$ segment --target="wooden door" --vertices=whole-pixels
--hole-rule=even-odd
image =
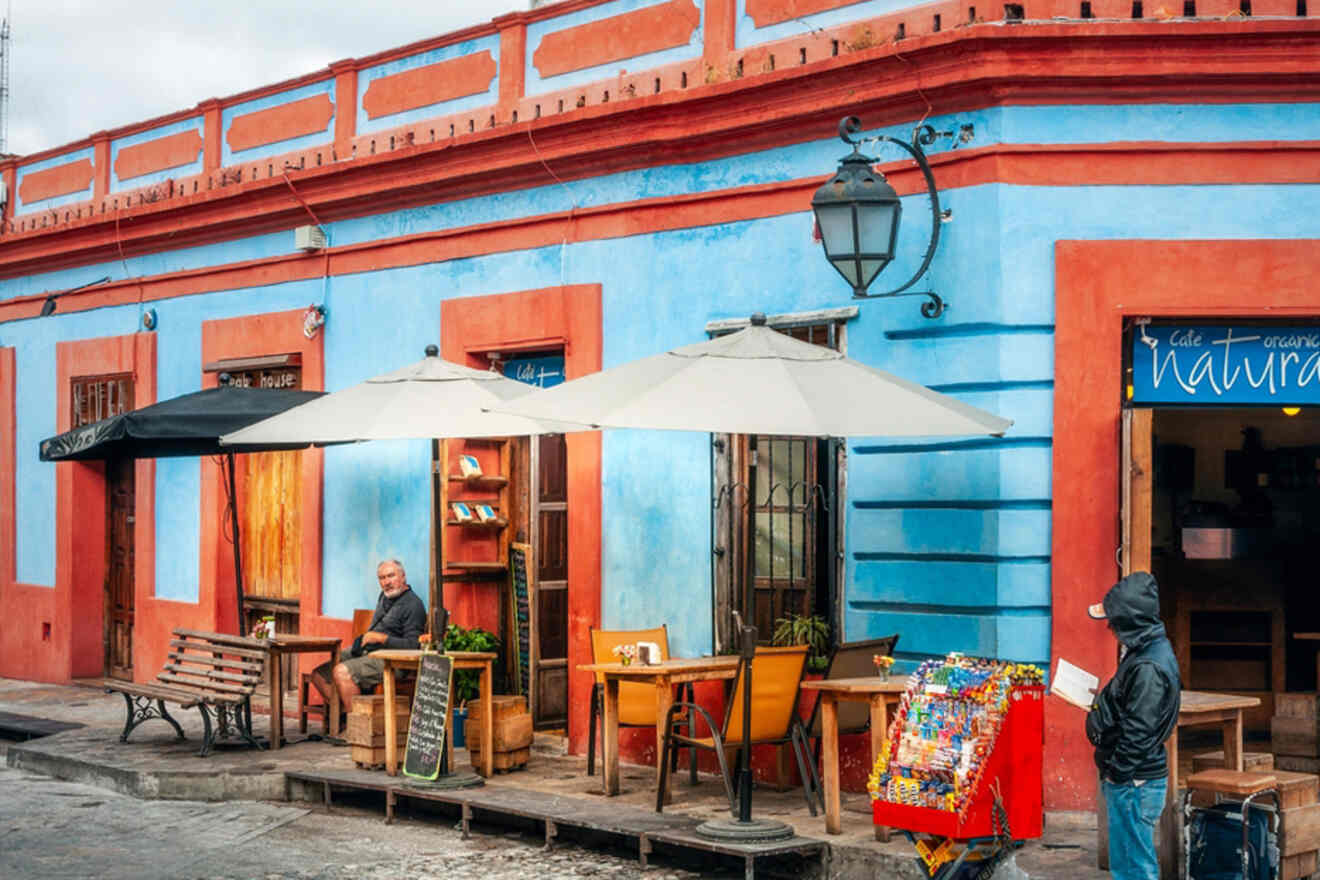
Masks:
[[[274,616],[277,632],[295,634],[300,631],[299,614],[301,564],[301,450],[243,454],[236,458],[237,503],[244,597],[243,619],[246,633],[261,617]],[[229,381],[239,386],[294,390],[301,388],[301,374],[299,365],[234,372]],[[297,688],[297,664],[286,664],[285,688]],[[230,527],[227,521],[223,527],[227,537]]]
[[[533,471],[536,480],[533,490],[534,539],[536,574],[534,590],[531,656],[533,723],[540,727],[560,726],[567,722],[568,574],[568,545],[567,466],[566,443],[564,435],[545,435],[533,440]]]
[[[103,604],[103,671],[107,677],[131,680],[133,675],[135,476],[133,459],[112,459],[105,463],[106,499],[106,561]],[[74,377],[70,384],[70,428],[78,428],[134,409],[134,382],[131,374]]]
[[[119,458],[106,461],[107,509],[107,571],[105,583],[104,644],[104,670],[108,677],[129,680],[133,678],[134,569],[135,479],[135,464],[132,459]]]

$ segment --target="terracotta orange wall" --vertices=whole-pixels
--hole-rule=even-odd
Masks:
[[[202,361],[206,363],[222,359],[292,353],[301,354],[303,390],[324,390],[323,334],[309,340],[302,332],[303,309],[202,322]],[[221,468],[209,459],[201,462],[201,528],[199,600],[203,609],[211,612],[214,630],[233,632],[237,624],[232,547],[222,536],[221,525],[226,517]],[[300,633],[339,637],[348,642],[352,621],[322,617],[322,581],[321,576],[323,453],[319,448],[302,451]],[[317,655],[301,655],[306,672],[325,659]],[[207,373],[202,375],[202,387],[217,387],[219,374]]]
[[[601,285],[578,285],[448,300],[441,307],[441,351],[447,360],[485,368],[484,352],[564,348],[566,378],[571,379],[601,370],[603,341]],[[585,749],[591,676],[575,670],[590,659],[589,628],[600,625],[601,589],[601,439],[599,431],[567,434],[568,477],[569,617],[569,749],[577,754]],[[446,586],[446,604],[461,622],[464,614],[474,614],[483,587]]]
[[[103,629],[104,608],[106,488],[102,463],[63,463],[56,465],[56,583],[49,600],[37,586],[20,587],[19,606],[42,618],[27,621],[22,630],[40,640],[26,662],[36,674],[21,676],[50,681],[102,676],[104,656]],[[156,402],[156,341],[154,333],[136,334],[59,343],[56,348],[56,428],[60,433],[71,428],[70,389],[74,377],[130,372],[134,380],[134,400],[137,407]],[[154,461],[140,460],[135,468],[135,602],[140,612],[142,601],[154,591]],[[142,654],[135,619],[134,660],[135,674],[141,675]],[[43,638],[43,624],[51,623],[50,639]]]
[[[1129,317],[1312,318],[1320,314],[1315,278],[1320,277],[1320,240],[1132,241],[1062,241],[1055,246],[1056,297],[1052,560],[1052,651],[1108,679],[1115,669],[1115,647],[1101,623],[1087,619],[1084,606],[1099,601],[1118,576],[1113,554],[1118,543],[1119,491],[1119,438],[1123,321]],[[1096,780],[1081,711],[1051,699],[1046,706],[1045,784],[1047,809],[1094,809]]]

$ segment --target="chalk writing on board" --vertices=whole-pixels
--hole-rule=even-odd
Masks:
[[[421,656],[407,739],[403,771],[405,775],[416,778],[434,780],[438,777],[449,717],[452,674],[452,659],[442,654],[425,652]]]
[[[516,637],[518,686],[517,693],[525,695],[530,694],[530,621],[529,570],[531,562],[531,545],[513,543],[510,547],[510,573],[512,589],[513,617]]]

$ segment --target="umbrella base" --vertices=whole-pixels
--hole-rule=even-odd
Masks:
[[[485,780],[479,775],[469,772],[462,772],[440,775],[434,780],[410,779],[404,783],[406,787],[422,790],[450,790],[477,787],[485,785]]]
[[[753,843],[788,839],[795,835],[794,829],[785,823],[774,820],[752,818],[745,822],[734,819],[715,819],[704,822],[694,830],[697,835],[706,839],[732,842]]]

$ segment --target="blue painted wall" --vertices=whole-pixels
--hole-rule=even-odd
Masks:
[[[899,631],[904,663],[955,649],[1045,663],[1049,655],[1054,242],[1060,239],[1320,237],[1320,186],[1027,187],[985,184],[941,193],[952,213],[930,282],[951,304],[943,319],[925,321],[913,299],[867,302],[848,328],[849,355],[1016,420],[1005,439],[892,443],[880,438],[849,439],[844,637],[854,640]],[[439,338],[440,303],[447,298],[573,284],[602,284],[605,367],[702,339],[708,320],[851,305],[850,292],[821,257],[805,206],[801,214],[524,251],[319,280],[208,294],[157,303],[160,398],[200,387],[200,326],[206,320],[327,303],[326,386],[333,391],[416,359]],[[697,654],[711,647],[709,441],[706,435],[618,431],[603,437],[603,623],[612,627],[668,622],[675,653]],[[401,442],[330,448],[325,455],[324,613],[341,617],[373,600],[375,561],[398,555],[418,585],[425,580],[428,539],[427,444]],[[847,150],[835,139],[698,164],[667,166],[340,222],[330,228],[336,245],[587,206],[820,174]],[[54,347],[58,341],[128,333],[138,325],[140,308],[132,306],[0,324],[0,343],[18,348],[18,577],[25,582],[50,584],[54,576],[54,469],[36,461],[36,442],[54,432]],[[1002,139],[1040,144],[1078,130],[1075,113],[1086,115],[1088,141],[1140,140],[1158,114],[1154,108],[1008,108],[937,119],[942,127],[973,120],[979,146]],[[157,594],[196,601],[199,519],[197,462],[160,462],[157,471]],[[1320,114],[1313,105],[1179,107],[1179,120],[1200,139],[1255,140],[1262,113],[1301,140],[1320,137]],[[222,264],[293,251],[291,232],[129,259],[129,275]],[[0,283],[0,298],[69,286],[126,269],[117,262]],[[924,246],[924,197],[907,198],[900,260],[881,280],[906,278]]]

